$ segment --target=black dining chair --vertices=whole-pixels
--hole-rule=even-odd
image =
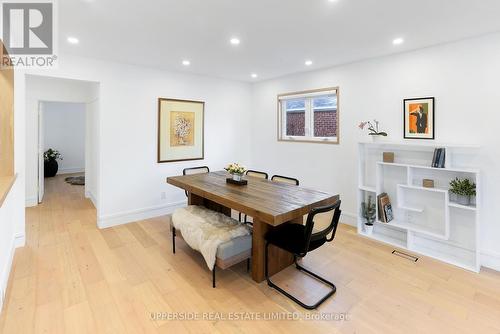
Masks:
[[[271,177],[271,181],[277,182],[286,183],[298,186],[299,185],[299,181],[298,179],[285,176],[278,175],[274,175]]]
[[[209,167],[205,166],[200,166],[196,167],[192,167],[183,169],[183,175],[188,175],[199,174],[208,173],[210,172]],[[188,193],[189,192],[185,191],[186,197],[188,197]]]
[[[268,178],[268,174],[265,172],[253,170],[247,170],[245,173],[245,175],[258,178],[265,179],[267,180]],[[242,214],[243,213],[239,212],[238,218],[240,222],[243,222],[247,224],[252,225],[252,223],[251,222],[247,222],[247,216],[245,213],[243,221],[242,219]]]
[[[303,267],[297,263],[297,258],[305,257],[307,253],[318,248],[327,242],[331,242],[335,237],[341,213],[340,206],[341,202],[339,199],[335,204],[312,209],[307,217],[307,221],[305,225],[289,223],[281,225],[267,233],[265,236],[266,241],[265,252],[265,275],[268,285],[275,289],[301,306],[307,309],[315,309],[319,306],[336,292],[336,287],[333,283]],[[293,254],[294,258],[294,262],[297,269],[306,273],[330,287],[329,292],[313,305],[308,305],[298,299],[272,282],[269,276],[268,265],[269,260],[268,253],[269,245],[273,245]],[[320,231],[313,233],[314,219],[317,214],[329,212],[334,211],[331,222],[328,227]]]

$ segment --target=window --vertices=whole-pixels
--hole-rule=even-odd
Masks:
[[[325,89],[295,93],[284,94],[278,95],[278,110],[279,120],[278,139],[284,141],[304,141],[334,143],[339,143],[338,132],[338,88]]]

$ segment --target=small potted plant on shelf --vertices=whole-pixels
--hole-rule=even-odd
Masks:
[[[376,208],[375,203],[372,203],[372,196],[368,196],[368,200],[366,204],[364,201],[361,205],[362,213],[363,218],[365,218],[365,230],[366,234],[371,235],[373,231],[373,227],[376,217]]]
[[[379,130],[379,121],[375,120],[372,121],[363,121],[357,126],[362,130],[367,129],[368,131],[368,135],[371,136],[371,137],[373,141],[377,141],[380,137],[386,137],[387,133]]]
[[[51,149],[53,148],[49,148],[48,150],[44,152],[44,177],[54,177],[57,173],[58,169],[58,165],[57,160],[63,160],[62,155],[56,150]]]
[[[243,174],[246,172],[246,168],[243,166],[237,163],[232,163],[230,164],[224,168],[228,173],[232,175],[232,179],[235,181],[242,181]]]
[[[457,177],[450,182],[450,192],[457,196],[457,203],[463,205],[470,205],[471,201],[471,197],[476,195],[476,184],[468,179],[461,179]]]

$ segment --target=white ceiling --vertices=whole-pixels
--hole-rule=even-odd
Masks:
[[[247,81],[256,81],[349,62],[416,49],[500,30],[500,0],[339,0],[332,2],[325,0],[146,0],[139,1],[114,0],[59,0],[59,18],[60,48],[62,52],[101,59]],[[81,42],[77,45],[69,45],[66,40],[68,36],[76,36]],[[237,36],[242,42],[237,48],[229,43],[230,38]],[[402,45],[393,46],[392,39],[402,37],[406,40]],[[189,59],[191,64],[188,68],[181,64],[183,59]],[[306,58],[314,62],[309,68],[304,65]],[[250,73],[258,73],[259,77],[252,80]]]

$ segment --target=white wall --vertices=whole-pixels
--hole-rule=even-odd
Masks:
[[[24,99],[18,99],[15,95],[14,108],[14,148],[15,152],[14,161],[14,166],[17,177],[13,186],[2,206],[0,208],[0,310],[1,310],[4,299],[12,264],[15,248],[24,246],[25,242],[25,211],[24,207],[25,191],[25,157],[24,153],[25,141],[25,121],[24,106]],[[14,87],[15,91],[24,87],[24,75],[15,70]]]
[[[357,141],[367,140],[367,135],[356,128],[360,121],[376,118],[390,135],[388,140],[402,141],[402,99],[409,97],[436,96],[436,142],[482,144],[481,152],[472,164],[479,166],[483,173],[483,213],[481,223],[483,264],[500,269],[500,229],[496,207],[500,199],[500,157],[498,153],[500,114],[498,110],[498,79],[500,75],[500,33],[483,37],[407,53],[365,61],[303,74],[299,74],[254,84],[252,100],[252,167],[275,173],[297,177],[301,180],[301,184],[341,195],[344,214],[353,217],[356,213],[357,161]],[[276,94],[332,86],[340,86],[340,145],[277,142],[277,125]]]
[[[58,174],[82,172],[85,170],[85,149],[86,131],[85,127],[86,119],[86,105],[82,103],[43,102],[44,142],[44,152],[50,148],[57,150],[61,153],[63,159],[58,161],[59,167]]]
[[[15,92],[17,100],[24,100],[25,108],[26,126],[26,132],[24,135],[26,139],[25,151],[18,154],[25,154],[26,158],[26,206],[38,205],[38,112],[40,103],[45,102],[85,103],[87,116],[86,135],[88,137],[92,135],[89,131],[96,131],[95,129],[99,128],[98,121],[98,110],[95,106],[98,102],[99,86],[97,82],[63,79],[45,76],[27,75],[23,79],[23,84]],[[96,164],[99,158],[98,153],[98,141],[90,142],[90,138],[87,138],[85,147],[86,177],[91,182],[86,182],[85,189],[88,197],[94,198],[98,197],[98,191],[97,187],[91,188],[98,183],[94,180],[98,178],[98,169],[90,167]]]
[[[98,216],[99,226],[103,227],[167,213],[177,206],[185,203],[184,191],[166,184],[166,177],[180,174],[186,166],[207,165],[214,170],[220,169],[229,162],[236,161],[247,164],[249,160],[250,135],[249,131],[251,92],[249,84],[234,81],[180,73],[61,55],[58,70],[32,72],[38,75],[49,75],[53,77],[100,82],[98,106],[98,117],[99,165]],[[158,97],[199,100],[205,101],[205,159],[201,161],[192,161],[157,164],[157,101]],[[29,127],[35,127],[35,108],[26,108]],[[28,84],[26,88],[15,92],[21,98],[27,94],[29,102],[32,89]],[[52,92],[56,89],[45,84]],[[26,149],[33,150],[33,146]]]

